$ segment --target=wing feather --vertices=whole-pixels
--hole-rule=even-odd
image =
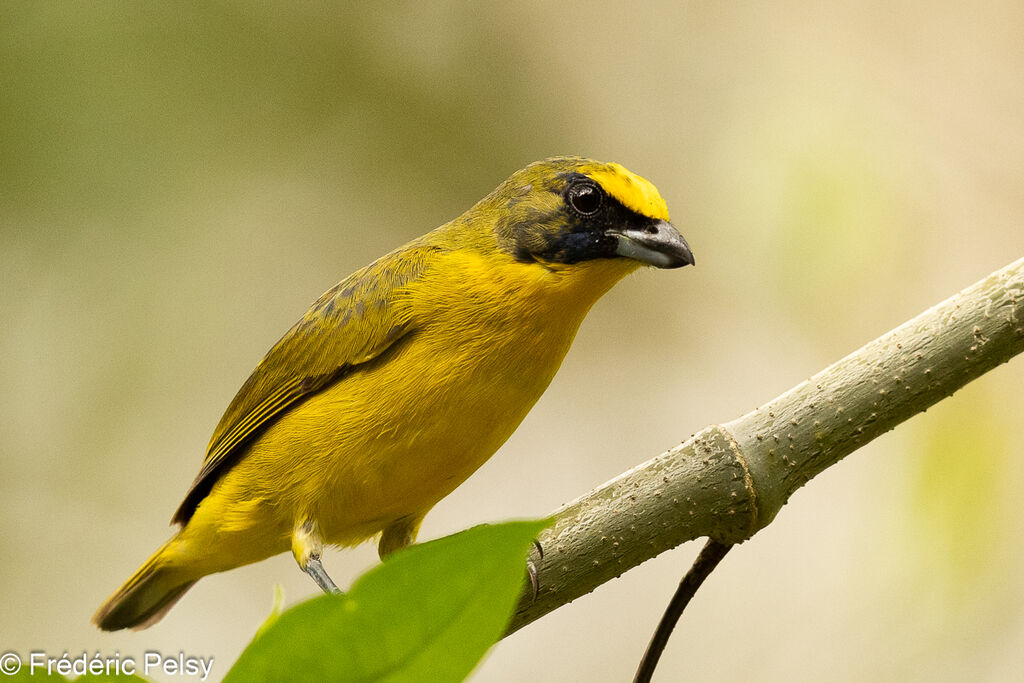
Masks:
[[[423,274],[430,256],[440,249],[417,241],[386,256],[347,277],[322,295],[305,314],[270,350],[240,389],[214,431],[201,469],[171,521],[186,524],[200,502],[212,489],[217,480],[244,454],[247,445],[278,417],[313,393],[340,381],[356,367],[375,358],[416,328],[402,294],[403,288]]]

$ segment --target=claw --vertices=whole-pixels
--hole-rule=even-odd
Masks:
[[[539,585],[538,572],[535,563],[531,560],[527,560],[527,570],[532,590],[532,596],[531,601],[535,602],[539,593]],[[543,559],[544,556],[543,547],[537,539],[533,539],[533,544],[537,552],[538,559]]]

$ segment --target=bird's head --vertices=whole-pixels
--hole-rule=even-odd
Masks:
[[[483,223],[492,226],[500,248],[519,262],[537,263],[555,268],[597,260],[629,260],[623,266],[648,264],[659,268],[674,268],[694,264],[694,257],[684,238],[670,223],[666,204],[653,184],[616,163],[606,163],[575,157],[557,157],[534,163],[515,173],[474,209],[487,218]]]

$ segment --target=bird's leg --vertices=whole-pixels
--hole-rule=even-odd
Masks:
[[[315,522],[307,519],[301,522],[294,530],[292,536],[292,552],[300,568],[312,578],[325,593],[341,594],[340,590],[324,569],[321,562],[323,543]]]
[[[419,528],[423,520],[424,515],[418,515],[399,518],[383,529],[378,545],[378,554],[382,560],[393,553],[415,542]]]
[[[319,555],[314,555],[308,559],[304,571],[314,579],[314,580],[325,593],[338,594],[343,593],[332,580],[323,567]]]

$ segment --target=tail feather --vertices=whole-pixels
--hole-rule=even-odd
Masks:
[[[184,576],[180,570],[169,565],[167,561],[167,550],[177,540],[176,536],[161,547],[112,595],[107,599],[91,619],[101,630],[112,631],[128,628],[139,629],[146,628],[160,620],[195,582],[195,578]]]

